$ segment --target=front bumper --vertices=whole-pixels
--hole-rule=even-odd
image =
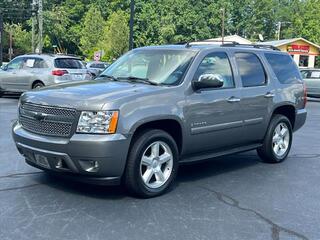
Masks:
[[[24,130],[18,122],[15,122],[12,129],[13,138],[20,153],[26,158],[26,162],[31,165],[38,168],[47,170],[65,176],[63,177],[74,178],[80,181],[90,183],[107,185],[112,184],[118,184],[124,171],[130,142],[129,138],[121,134],[104,135],[86,134],[74,134],[70,139],[66,138],[38,135]],[[37,156],[45,157],[47,165],[39,163]],[[97,163],[97,166],[92,172],[86,167],[92,163]]]

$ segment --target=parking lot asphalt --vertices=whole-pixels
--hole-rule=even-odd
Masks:
[[[242,240],[255,239],[289,240],[298,239],[320,239],[320,108],[320,101],[314,100],[308,103],[308,116],[306,125],[295,134],[291,153],[286,161],[280,164],[262,164],[254,151],[213,159],[212,161],[186,166],[180,168],[176,186],[171,192],[159,197],[145,200],[132,198],[120,187],[101,187],[82,184],[51,177],[39,170],[26,165],[23,158],[18,154],[11,137],[11,122],[16,118],[18,97],[14,96],[0,97],[0,240],[13,239],[118,239],[194,239]]]

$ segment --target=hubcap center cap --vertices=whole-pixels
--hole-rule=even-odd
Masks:
[[[156,169],[157,168],[159,164],[158,165],[158,160],[154,159],[152,162],[152,164],[151,164],[153,169]]]

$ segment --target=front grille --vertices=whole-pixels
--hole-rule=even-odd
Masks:
[[[31,132],[43,135],[66,137],[71,136],[75,127],[77,121],[78,115],[77,111],[74,109],[47,106],[25,103],[20,106],[19,113],[19,121],[23,128]]]

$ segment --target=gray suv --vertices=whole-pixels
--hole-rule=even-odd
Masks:
[[[82,64],[81,59],[71,56],[66,55],[36,54],[29,54],[16,57],[8,64],[1,68],[0,73],[0,96],[5,92],[23,92],[28,90],[59,83],[71,81],[90,80],[91,76],[84,65]]]
[[[95,80],[63,84],[25,93],[21,96],[19,106],[19,118],[13,125],[13,137],[19,151],[30,165],[65,177],[96,184],[118,184],[122,181],[129,191],[141,197],[151,197],[162,194],[172,186],[177,173],[179,164],[189,163],[229,154],[256,149],[262,160],[269,163],[279,163],[286,159],[291,147],[293,132],[302,127],[306,119],[306,92],[298,69],[289,54],[264,46],[229,44],[212,44],[191,43],[184,45],[170,45],[138,48],[129,52],[120,58],[108,68]]]

